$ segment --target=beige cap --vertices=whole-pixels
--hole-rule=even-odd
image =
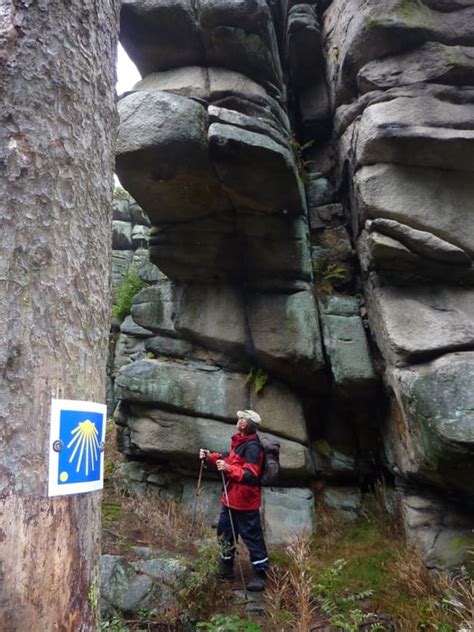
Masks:
[[[252,421],[254,424],[259,425],[262,421],[261,417],[259,414],[252,410],[245,410],[243,411],[237,411],[236,416],[237,414],[237,418],[241,418]]]

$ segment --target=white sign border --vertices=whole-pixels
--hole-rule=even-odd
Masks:
[[[98,413],[103,415],[102,436],[98,439],[99,443],[105,442],[105,436],[107,416],[107,406],[103,404],[79,400],[68,400],[52,399],[51,404],[49,454],[48,496],[50,497],[77,494],[101,490],[103,486],[104,462],[104,451],[101,450],[99,463],[100,471],[100,475],[99,480],[88,482],[59,484],[57,480],[59,464],[59,453],[53,449],[53,445],[60,437],[60,416],[61,412],[66,410]]]

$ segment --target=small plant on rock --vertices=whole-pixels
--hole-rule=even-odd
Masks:
[[[113,199],[116,200],[132,200],[132,198],[130,194],[121,186],[117,186],[114,188]]]
[[[109,620],[105,620],[101,621],[99,630],[106,630],[109,632],[129,632],[129,628],[126,625],[124,620],[118,617],[115,617]]]
[[[304,152],[315,144],[315,140],[313,139],[301,145],[298,140],[294,137],[292,137],[288,140],[288,144],[294,155],[297,168],[299,174],[304,184],[307,185],[309,181],[308,173],[309,167],[314,161],[312,160],[306,160],[304,157]]]
[[[246,385],[249,384],[251,385],[255,394],[259,394],[265,386],[268,380],[268,374],[264,370],[259,368],[257,369],[252,368],[246,377],[245,382]]]
[[[137,270],[135,267],[131,267],[128,271],[121,286],[117,290],[115,302],[112,311],[114,318],[121,323],[130,313],[133,299],[137,293],[148,285],[139,275]]]
[[[332,294],[334,291],[334,285],[345,280],[347,276],[347,271],[341,263],[337,262],[330,262],[327,257],[321,256],[313,265],[313,270],[315,278],[314,290],[316,295],[327,294]]]

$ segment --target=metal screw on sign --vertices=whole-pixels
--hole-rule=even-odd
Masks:
[[[103,452],[105,448],[105,443],[106,442],[102,441],[99,446],[100,451],[102,451]]]
[[[55,452],[59,452],[63,449],[64,445],[62,441],[60,440],[55,440],[52,445],[53,449]]]

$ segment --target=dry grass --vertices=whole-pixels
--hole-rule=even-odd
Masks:
[[[382,534],[388,539],[403,540],[405,536],[404,531],[402,515],[398,500],[393,495],[391,496],[385,482],[384,478],[380,478],[373,486],[371,496],[365,502],[365,510],[368,520],[373,523]]]
[[[278,626],[282,625],[281,630],[297,632],[308,632],[316,625],[318,610],[312,594],[315,578],[315,569],[311,538],[304,535],[295,535],[285,550],[287,558],[286,569],[277,566],[272,568],[265,594],[265,606],[267,614],[273,625]]]
[[[453,578],[448,584],[444,602],[458,619],[458,624],[461,630],[468,632],[474,632],[474,580]]]
[[[264,596],[266,613],[272,624],[278,627],[279,626],[289,622],[294,617],[291,613],[293,601],[292,596],[292,590],[289,571],[286,571],[277,566],[270,569],[267,581],[266,590]]]
[[[113,419],[108,419],[106,427],[106,447],[104,459],[105,459],[104,470],[104,479],[106,484],[112,479],[117,465],[125,461],[124,455],[119,451],[117,441],[117,430],[116,425]]]
[[[192,512],[184,508],[180,502],[172,499],[161,499],[154,493],[148,490],[143,497],[131,496],[122,498],[122,505],[125,510],[135,515],[145,527],[154,546],[165,550],[186,551],[190,549],[190,545],[195,541],[209,539],[214,537],[211,527],[205,523],[202,514],[197,514],[194,523],[194,527],[191,535]]]
[[[440,597],[445,586],[441,576],[429,570],[426,566],[418,551],[412,548],[408,548],[401,551],[391,563],[391,569],[394,579],[400,590],[417,599],[427,599]]]
[[[319,548],[328,550],[341,538],[343,527],[340,520],[335,517],[335,512],[319,499],[317,503],[316,516],[316,536]]]

